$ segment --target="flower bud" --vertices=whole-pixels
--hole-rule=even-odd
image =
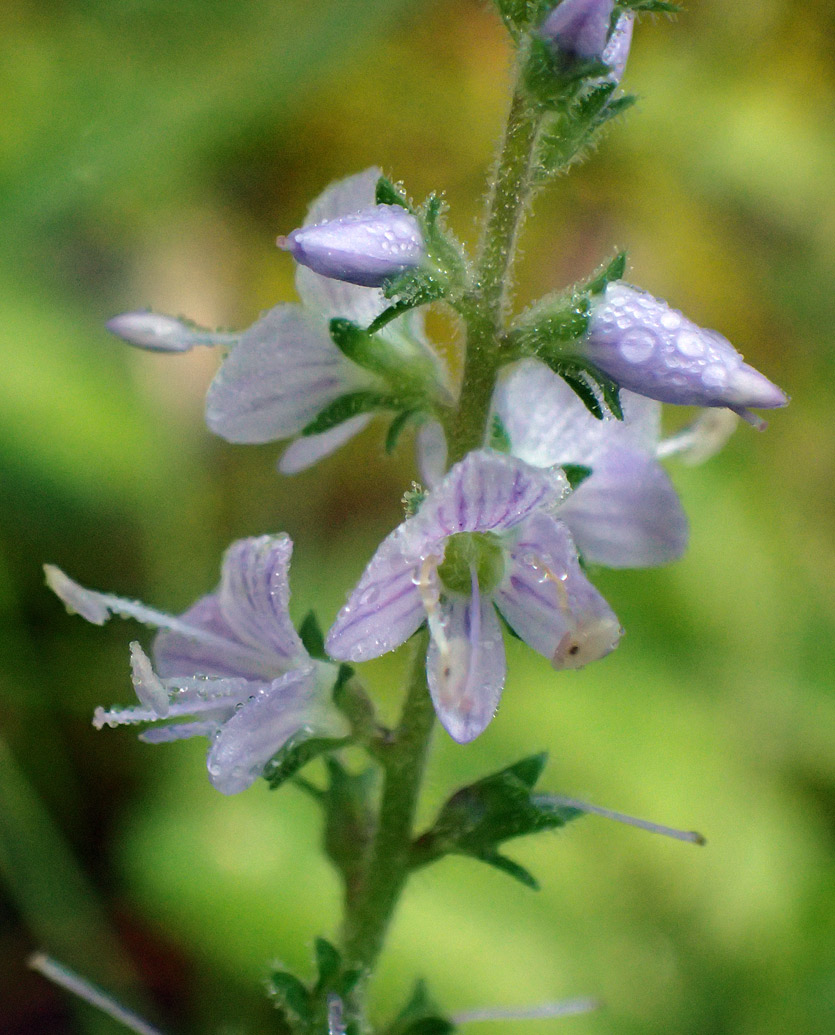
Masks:
[[[388,278],[420,265],[425,255],[425,245],[417,219],[401,206],[381,204],[351,214],[295,230],[285,237],[278,237],[278,247],[291,252],[297,262],[326,277],[368,287],[379,287]]]
[[[233,344],[237,339],[237,335],[220,332],[213,332],[196,327],[181,319],[144,310],[120,314],[109,320],[106,325],[107,329],[131,345],[152,351],[171,352],[184,352],[196,345],[224,345]]]
[[[613,0],[563,0],[550,13],[540,28],[540,35],[565,54],[585,60],[602,59],[608,40],[610,23],[614,5]]]
[[[698,327],[680,313],[647,293],[618,281],[609,284],[592,308],[587,337],[579,343],[578,354],[626,389],[660,401],[682,405],[725,406],[754,422],[746,408],[776,408],[788,403],[786,395],[763,375],[743,361],[742,357],[724,337],[716,332]]]

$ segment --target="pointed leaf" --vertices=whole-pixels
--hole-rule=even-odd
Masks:
[[[621,251],[610,260],[601,266],[587,283],[586,288],[590,293],[595,294],[603,293],[610,282],[622,279],[626,269],[627,255],[626,251]]]
[[[300,1025],[307,1025],[312,1021],[313,1013],[310,994],[304,984],[293,975],[287,972],[277,970],[272,972],[267,980],[267,992],[276,1007],[284,1016],[288,1024],[294,1029]]]
[[[282,748],[267,765],[263,774],[271,790],[275,790],[296,774],[302,768],[316,758],[342,748],[351,743],[350,738],[334,738],[312,737],[300,741],[293,739]]]
[[[540,890],[540,884],[532,874],[524,867],[510,859],[497,853],[489,853],[485,852],[476,858],[499,870],[533,890]]]
[[[394,418],[387,432],[385,440],[385,450],[388,455],[393,453],[403,431],[411,420],[416,417],[419,411],[415,409],[408,409],[403,411]]]
[[[315,991],[320,992],[329,987],[338,974],[342,964],[342,957],[338,950],[324,938],[317,937],[314,944],[316,963],[318,974],[318,978]]]
[[[312,610],[307,613],[300,626],[298,632],[303,645],[310,656],[320,660],[326,660],[326,655],[324,645],[324,635],[322,631],[315,612]]]
[[[396,205],[406,209],[411,212],[414,211],[405,192],[400,185],[396,185],[387,176],[380,176],[377,182],[375,190],[375,204]]]
[[[403,404],[393,396],[367,391],[360,391],[343,395],[322,409],[317,416],[302,429],[302,436],[309,436],[325,432],[360,414],[385,409],[398,409]]]

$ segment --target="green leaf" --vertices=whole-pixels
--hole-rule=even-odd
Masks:
[[[275,790],[291,778],[302,768],[316,758],[342,748],[351,743],[350,738],[334,738],[313,737],[301,740],[292,737],[271,760],[266,767],[263,775],[271,790]]]
[[[602,420],[604,416],[602,408],[593,390],[581,375],[557,369],[556,371],[581,400],[592,415],[597,419]]]
[[[377,410],[399,409],[403,403],[393,396],[369,391],[359,391],[341,396],[328,405],[311,421],[303,428],[301,434],[307,436],[327,431],[360,414]]]
[[[489,447],[494,450],[505,453],[509,453],[512,445],[509,435],[501,419],[498,414],[494,414],[490,422],[489,441]]]
[[[393,320],[414,308],[444,298],[448,291],[448,285],[435,278],[429,270],[417,268],[392,277],[383,286],[384,296],[389,299],[396,298],[394,303],[377,316],[367,329],[368,334],[376,333]]]
[[[454,1029],[452,1022],[442,1016],[439,1010],[428,994],[424,980],[419,980],[405,1006],[385,1031],[385,1035],[449,1035]]]
[[[318,993],[325,989],[329,988],[337,976],[342,966],[342,957],[338,950],[324,938],[318,937],[314,941],[315,957],[318,974],[318,978],[315,990]]]
[[[602,265],[592,276],[585,286],[586,290],[592,294],[600,294],[604,292],[609,283],[622,279],[625,273],[628,254],[624,251],[620,251],[610,260]]]
[[[320,660],[326,660],[324,636],[315,613],[312,609],[307,613],[300,626],[298,632],[303,645],[310,656]]]
[[[329,782],[322,801],[325,813],[325,830],[324,841],[325,851],[344,880],[346,892],[349,896],[360,884],[364,870],[366,852],[371,842],[374,828],[374,794],[377,782],[377,769],[370,767],[356,774],[351,772],[332,754],[326,758]]]
[[[390,455],[394,452],[398,443],[400,436],[410,421],[417,417],[420,411],[414,409],[408,409],[403,411],[395,417],[388,429],[385,440],[385,452]]]
[[[676,14],[681,13],[685,8],[669,0],[618,0],[617,7],[622,10],[638,12],[648,12],[655,13]]]
[[[611,80],[605,79],[586,85],[571,102],[547,120],[536,151],[537,178],[541,182],[568,169],[571,164],[582,159],[595,147],[601,136],[601,130],[612,120],[631,107],[635,100],[632,95],[613,96],[617,86]]]
[[[276,1007],[284,1016],[288,1024],[293,1028],[309,1025],[313,1017],[313,1008],[309,991],[301,981],[293,975],[285,971],[275,970],[269,976],[267,980],[267,992]]]
[[[582,92],[597,81],[608,76],[611,70],[603,61],[598,59],[584,60],[558,50],[538,35],[533,35],[530,41],[528,57],[522,74],[522,83],[525,90],[535,104],[554,111],[567,112],[575,105]]]
[[[381,176],[377,182],[375,190],[375,204],[395,205],[404,208],[410,212],[414,211],[404,190],[399,184],[395,184],[385,176]]]
[[[574,464],[562,464],[561,466],[564,473],[570,484],[572,490],[576,489],[592,474],[592,470],[589,466]]]
[[[433,826],[414,842],[412,852],[412,867],[426,865],[447,854],[468,855],[499,869],[532,888],[538,886],[533,876],[515,862],[499,854],[497,846],[506,840],[543,830],[556,829],[582,813],[568,806],[558,807],[550,797],[531,793],[548,758],[545,754],[531,756],[456,792],[443,806]]]

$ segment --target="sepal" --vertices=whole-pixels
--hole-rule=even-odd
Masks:
[[[448,854],[459,854],[471,856],[497,868],[532,888],[538,887],[536,880],[527,870],[499,853],[498,846],[506,840],[543,830],[557,829],[582,814],[580,810],[557,804],[546,796],[531,793],[548,758],[545,753],[529,757],[456,792],[442,808],[433,826],[416,840],[412,848],[412,867],[417,868],[426,865]]]
[[[611,70],[601,58],[584,59],[556,51],[547,41],[536,34],[531,40],[526,64],[522,74],[522,85],[531,101],[544,109],[563,111],[575,103],[588,84],[606,77]]]
[[[326,432],[352,418],[362,414],[380,410],[399,410],[403,404],[402,400],[386,393],[367,391],[359,391],[342,395],[326,406],[302,429],[301,434],[305,437]]]
[[[393,183],[389,178],[383,175],[377,181],[375,189],[375,204],[396,205],[405,209],[411,213],[415,212],[413,207],[401,185]]]
[[[449,1035],[456,1028],[451,1020],[444,1017],[429,995],[424,981],[419,980],[416,984],[411,996],[404,1007],[395,1019],[385,1030],[384,1035]]]

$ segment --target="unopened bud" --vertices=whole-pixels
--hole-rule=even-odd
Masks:
[[[550,13],[540,28],[540,35],[563,53],[585,60],[602,59],[609,35],[609,29],[614,5],[613,0],[563,0]]]
[[[601,60],[611,69],[609,78],[616,83],[620,83],[624,73],[630,51],[634,24],[634,15],[629,11],[620,16],[606,46],[601,55]]]
[[[748,412],[748,407],[771,409],[787,405],[787,396],[763,375],[744,362],[743,358],[723,336],[714,331],[701,328],[662,301],[645,292],[618,281],[609,284],[592,309],[587,337],[579,343],[578,354],[626,389],[659,401],[682,405],[725,406],[754,423],[758,419]]]
[[[279,237],[277,243],[279,247],[290,252],[297,262],[326,277],[368,287],[379,287],[389,278],[421,264],[425,255],[425,245],[417,219],[399,205],[380,204],[351,214],[295,230],[285,237]]]
[[[196,345],[205,345],[209,346],[233,344],[237,339],[237,335],[221,332],[213,332],[196,327],[181,319],[144,310],[122,313],[109,320],[106,325],[107,329],[131,345],[152,351],[171,352],[184,352]]]

